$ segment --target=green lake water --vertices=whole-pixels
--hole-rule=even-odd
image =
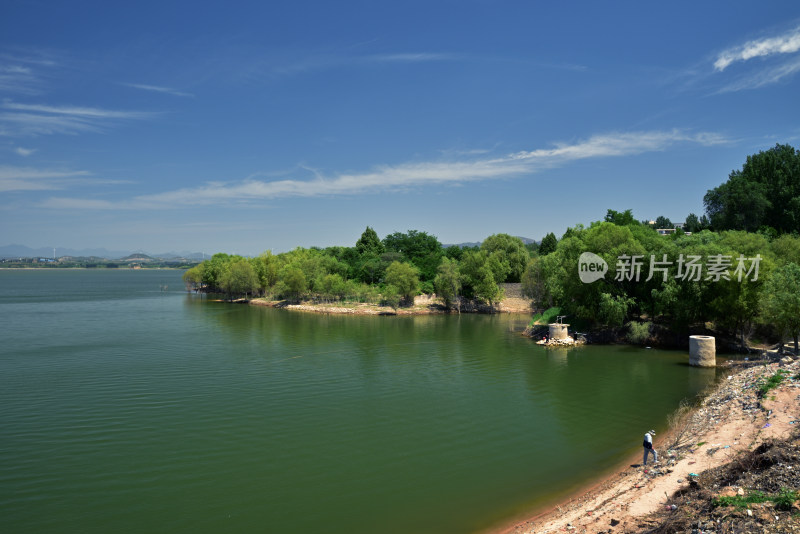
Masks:
[[[208,532],[443,533],[474,532],[497,526],[601,474],[640,451],[642,435],[650,428],[664,429],[669,412],[714,381],[715,371],[688,367],[686,353],[615,346],[589,346],[566,350],[547,350],[519,335],[528,317],[479,315],[400,317],[328,316],[221,303],[183,291],[179,271],[0,270],[0,533]]]

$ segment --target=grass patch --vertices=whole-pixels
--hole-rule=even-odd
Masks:
[[[777,372],[765,381],[760,384],[758,388],[757,393],[759,397],[764,398],[770,390],[777,388],[780,384],[786,377],[786,372],[783,370],[778,370]]]
[[[555,321],[557,316],[560,314],[560,307],[551,307],[541,313],[534,315],[529,324],[529,326],[533,326],[538,323],[539,324],[549,324]]]
[[[727,496],[717,497],[712,500],[712,505],[716,507],[721,507],[732,506],[738,509],[744,509],[749,508],[750,504],[769,502],[773,502],[776,509],[786,511],[791,510],[793,504],[800,498],[800,494],[796,491],[783,488],[777,495],[769,495],[759,491],[750,492],[744,495]]]

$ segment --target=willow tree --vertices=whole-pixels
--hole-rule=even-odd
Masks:
[[[253,292],[259,287],[259,280],[253,267],[247,259],[242,258],[232,263],[229,268],[223,274],[220,280],[220,287],[229,295],[244,295],[246,299],[248,295]]]
[[[457,304],[457,309],[460,314],[460,305],[459,294],[461,290],[461,279],[458,270],[458,262],[445,257],[439,266],[437,275],[434,280],[434,285],[437,295],[444,300],[444,306],[449,309],[454,302]]]
[[[419,274],[419,270],[414,265],[404,262],[394,262],[387,268],[385,278],[387,285],[394,286],[406,302],[412,304],[415,297],[419,290],[420,285]]]
[[[781,349],[783,346],[783,336],[787,334],[791,335],[794,341],[795,354],[798,352],[798,338],[800,334],[800,266],[794,263],[788,263],[772,272],[763,289],[761,301],[763,315],[766,321],[773,324],[781,334]]]

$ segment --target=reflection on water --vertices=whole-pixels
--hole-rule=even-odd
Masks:
[[[215,302],[201,295],[157,292],[160,283],[180,288],[179,274],[163,283],[164,273],[30,277],[4,278],[0,272],[0,320],[15,326],[0,357],[2,465],[14,467],[0,472],[0,504],[6,531],[83,530],[101,532],[136,529],[178,532],[278,531],[372,532],[377,523],[384,532],[466,532],[493,525],[609,468],[638,450],[643,430],[664,428],[667,414],[715,379],[715,370],[689,368],[681,352],[593,346],[546,349],[519,335],[528,318],[483,315],[395,317],[321,315]],[[100,298],[78,300],[63,282],[78,279],[91,288],[101,283],[119,299],[112,305]]]

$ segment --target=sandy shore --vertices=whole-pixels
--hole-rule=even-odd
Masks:
[[[416,296],[413,306],[401,308],[394,308],[387,306],[380,306],[373,304],[360,304],[354,303],[342,304],[338,303],[324,304],[315,304],[307,303],[291,304],[284,301],[277,301],[260,298],[256,298],[248,301],[242,300],[237,302],[246,302],[251,305],[273,307],[290,310],[326,314],[365,315],[423,315],[448,313],[453,314],[458,312],[445,310],[435,296],[427,295]],[[531,313],[530,300],[512,297],[503,299],[495,307],[495,312],[504,313]]]
[[[536,516],[498,531],[512,534],[565,532],[594,534],[640,530],[647,526],[647,515],[664,507],[668,497],[678,490],[688,486],[693,475],[729,462],[742,452],[749,450],[770,438],[786,438],[800,423],[800,381],[790,379],[800,371],[800,362],[787,358],[778,363],[733,365],[726,370],[727,375],[702,402],[698,407],[676,415],[667,434],[657,436],[655,447],[659,454],[659,465],[641,466],[642,455],[638,454],[612,475]],[[758,385],[780,369],[785,370],[787,378],[763,399],[757,397]]]

